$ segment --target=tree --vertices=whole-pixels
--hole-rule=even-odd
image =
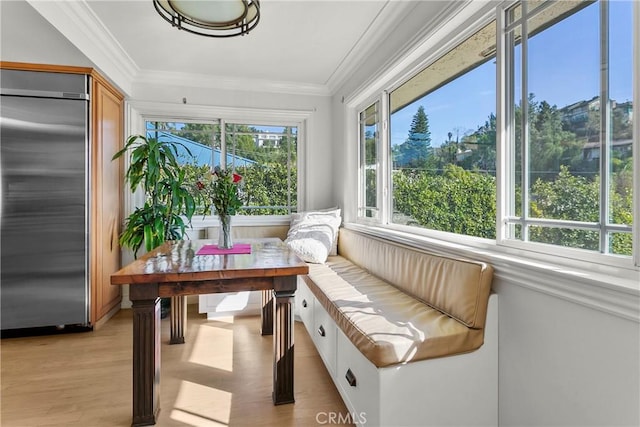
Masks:
[[[497,153],[496,148],[496,137],[497,133],[496,116],[492,112],[483,126],[479,127],[476,133],[477,137],[476,141],[477,149],[473,154],[472,159],[475,167],[480,170],[488,172],[495,176],[496,170]]]
[[[447,165],[454,164],[454,165],[458,163],[457,159],[457,155],[461,146],[458,137],[453,141],[453,132],[448,132],[447,136],[447,140],[443,142],[440,146],[432,150],[427,162],[428,166],[428,170],[434,173],[442,173]]]
[[[559,174],[561,166],[565,166],[575,170],[582,160],[583,141],[579,141],[573,132],[563,130],[562,117],[556,106],[552,106],[545,101],[536,102],[534,94],[529,94],[529,170],[530,182],[534,183],[538,179],[549,181],[555,179]],[[517,148],[520,148],[522,123],[519,119],[521,115],[520,108],[516,108],[516,134]],[[517,152],[517,160],[519,165],[519,152]]]
[[[179,134],[182,137],[199,143],[208,146],[213,146],[215,129],[213,124],[197,123],[185,123]]]
[[[431,148],[431,134],[429,128],[428,118],[426,114],[423,106],[420,106],[413,118],[407,140],[403,143],[397,146],[393,152],[396,165],[403,168],[420,168],[425,169]]]
[[[277,146],[270,149],[269,161],[286,164],[289,160],[289,156],[291,156],[291,162],[295,164],[297,157],[297,137],[293,132],[291,127],[284,127],[281,137]]]
[[[495,238],[496,198],[496,185],[494,176],[467,171],[455,165],[447,165],[443,174],[439,175],[428,174],[422,171],[399,171],[393,175],[394,201],[394,211],[412,219],[408,221],[425,228],[485,238]]]
[[[246,202],[246,206],[273,206],[277,208],[262,208],[250,209],[239,211],[239,214],[248,215],[285,215],[289,213],[287,207],[290,203],[294,210],[297,203],[296,197],[297,193],[297,183],[296,179],[290,179],[291,188],[288,187],[288,172],[294,177],[298,175],[295,165],[291,165],[290,172],[286,163],[272,163],[270,164],[257,164],[238,169],[238,171],[243,177],[243,195]]]

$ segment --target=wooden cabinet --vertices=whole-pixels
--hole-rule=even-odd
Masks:
[[[19,70],[90,75],[89,156],[88,160],[89,182],[88,210],[89,236],[88,260],[89,298],[89,324],[97,328],[119,310],[122,298],[120,286],[111,286],[110,281],[110,274],[120,269],[120,251],[118,240],[121,225],[123,169],[122,160],[112,161],[112,156],[124,146],[124,96],[93,68],[23,63],[0,61],[0,68]]]
[[[123,147],[123,96],[97,73],[92,71],[91,108],[92,112],[91,125],[91,191],[90,195],[91,215],[90,255],[91,295],[91,321],[94,327],[98,327],[119,309],[122,298],[120,286],[110,286],[110,274],[120,269],[120,250],[118,242],[121,221],[122,191],[122,160],[112,161],[113,155]]]

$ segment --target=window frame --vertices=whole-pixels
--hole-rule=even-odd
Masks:
[[[446,253],[468,256],[471,252],[495,265],[520,265],[528,269],[542,269],[549,272],[576,274],[582,277],[586,274],[603,279],[592,279],[602,284],[612,277],[625,288],[637,288],[636,281],[640,267],[640,174],[634,174],[634,196],[633,253],[631,257],[594,253],[589,251],[531,242],[506,242],[504,236],[506,229],[504,222],[508,198],[505,193],[509,183],[505,157],[507,153],[505,135],[508,129],[504,119],[505,100],[504,70],[505,62],[502,56],[505,50],[502,34],[504,11],[518,2],[511,0],[486,4],[468,4],[456,17],[441,25],[407,47],[404,52],[377,73],[345,99],[345,129],[353,143],[347,151],[350,165],[360,165],[359,113],[371,105],[372,100],[380,99],[385,121],[380,145],[386,148],[388,144],[388,93],[402,84],[470,36],[492,20],[496,20],[497,37],[496,108],[498,138],[496,142],[496,181],[497,191],[496,240],[488,239],[389,223],[388,217],[390,205],[390,178],[388,168],[384,174],[385,180],[380,219],[376,221],[359,217],[360,199],[360,168],[351,169],[349,176],[356,179],[357,185],[347,187],[345,203],[345,226],[391,240],[419,247],[437,247]],[[640,4],[634,4],[634,46],[640,46]],[[633,139],[633,153],[640,153],[640,122],[637,113],[634,118]],[[640,76],[640,55],[635,48],[634,66],[636,82]],[[633,105],[640,105],[640,84],[633,88]],[[384,167],[388,167],[390,161],[388,153],[378,153]],[[640,171],[640,155],[634,155],[634,170]],[[349,200],[349,193],[358,196]]]
[[[389,185],[389,180],[387,179],[388,161],[382,161],[387,157],[388,131],[388,120],[384,118],[387,117],[388,105],[385,101],[386,97],[382,94],[375,97],[366,102],[366,107],[357,110],[358,136],[358,149],[357,153],[358,163],[358,167],[356,220],[358,223],[375,225],[387,220],[382,217],[386,215],[388,202],[387,197]],[[367,209],[366,202],[366,196],[365,177],[363,159],[364,142],[362,132],[361,114],[371,107],[377,104],[378,116],[378,138],[376,148],[376,161],[378,169],[376,176],[376,191],[378,215],[377,218],[371,217],[367,217],[361,213]]]
[[[572,226],[584,224],[566,220],[549,220],[527,217],[528,203],[522,203],[523,216],[518,218],[511,214],[515,197],[514,170],[515,146],[510,142],[515,140],[514,134],[515,130],[511,125],[515,123],[514,109],[510,103],[515,86],[513,80],[509,78],[514,74],[510,68],[511,60],[506,31],[517,24],[508,24],[507,13],[521,1],[509,1],[498,7],[496,12],[497,24],[497,127],[498,131],[497,146],[497,202],[496,244],[507,247],[565,258],[570,264],[572,260],[578,260],[630,269],[640,268],[640,250],[638,246],[640,230],[638,223],[640,191],[638,183],[634,183],[634,223],[631,229],[633,244],[632,257],[625,256],[510,238],[509,227],[519,224],[535,225],[543,223]],[[600,215],[608,219],[609,176],[608,171],[608,162],[610,141],[606,141],[601,150],[600,163]],[[637,171],[640,154],[638,136],[638,119],[634,118],[634,136],[632,146],[634,157],[634,171]],[[636,18],[633,25],[633,43],[638,47],[640,6],[636,2],[634,9]],[[607,232],[621,227],[615,224],[609,224],[607,219],[604,224],[597,224],[601,241],[607,238]],[[527,19],[544,10],[549,4],[542,3],[527,14],[526,7],[519,20],[526,23]],[[523,49],[522,68],[525,69],[526,41],[523,36],[522,41]],[[527,93],[526,74],[523,78],[522,93]],[[602,98],[608,94],[601,83],[601,91],[597,94]],[[640,77],[637,65],[634,69],[634,82]],[[638,98],[638,87],[633,88],[635,106]],[[607,9],[607,2],[601,2],[598,7]],[[603,23],[602,8],[599,12],[601,27]],[[602,70],[599,79],[609,78]],[[529,200],[523,190],[522,201]],[[525,169],[523,169],[523,180],[527,179]],[[606,29],[600,28],[600,38]],[[601,126],[602,132],[608,132],[605,126]],[[601,117],[606,116],[607,112],[601,112]],[[522,187],[527,187],[526,181],[523,181]],[[527,134],[524,125],[522,134]],[[637,48],[636,50],[636,65],[638,60]],[[636,172],[633,177],[638,181],[637,176]],[[521,115],[527,116],[526,110]]]
[[[147,121],[172,122],[210,123],[222,126],[227,123],[256,125],[261,126],[284,126],[297,127],[297,210],[302,211],[306,209],[306,191],[308,179],[306,175],[308,134],[307,129],[313,125],[313,110],[279,110],[247,108],[224,107],[139,101],[128,101],[126,110],[131,124],[129,134],[146,134],[145,125]],[[291,215],[241,215],[236,217],[236,225],[278,225],[290,222]],[[203,217],[193,218],[192,223],[198,223],[197,228],[216,226],[218,221],[216,215],[207,215]],[[140,201],[140,195],[132,194],[124,206],[136,206]],[[221,140],[221,147],[225,143]]]

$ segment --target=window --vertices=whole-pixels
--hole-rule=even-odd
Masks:
[[[392,204],[393,213],[390,219],[392,223],[479,237],[496,239],[496,184],[495,47],[495,20],[480,30],[389,94]]]
[[[377,89],[354,96],[353,106],[359,114],[359,173],[357,222],[429,236],[485,248],[495,243],[511,254],[511,248],[535,251],[543,258],[549,254],[565,256],[570,264],[585,260],[626,267],[633,254],[638,266],[640,248],[633,248],[634,222],[634,192],[638,193],[637,149],[638,119],[632,112],[640,92],[634,86],[640,75],[633,63],[640,34],[637,20],[640,4],[632,0],[577,0],[555,1],[534,0],[513,2],[503,8],[483,8],[483,20],[463,28],[450,28],[451,41],[441,32],[440,44],[425,40],[425,67],[403,81],[374,81]],[[394,75],[402,75],[399,65]]]
[[[378,156],[380,141],[380,102],[378,101],[371,105],[359,114],[360,132],[360,199],[358,216],[362,218],[369,218],[378,219],[380,212],[378,189],[380,187],[378,181],[380,177]]]
[[[239,214],[248,215],[286,215],[297,211],[297,140],[298,126],[257,125],[227,122],[223,120],[214,120],[209,122],[185,122],[146,121],[147,137],[170,141],[177,143],[179,161],[187,171],[187,175],[194,184],[204,174],[210,173],[212,168],[216,166],[233,169],[237,173],[243,176],[243,184],[242,188],[245,204]],[[201,207],[198,214],[211,214]]]
[[[506,240],[542,243],[618,255],[632,255],[633,100],[633,1],[567,1],[563,2],[522,2],[508,9],[505,14],[506,118],[505,149],[508,175],[505,191],[507,211],[504,219]]]

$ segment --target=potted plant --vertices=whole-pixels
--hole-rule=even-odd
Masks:
[[[132,192],[136,191],[139,186],[143,187],[145,198],[144,206],[138,207],[128,217],[119,241],[122,246],[132,249],[136,258],[139,249],[144,244],[145,250],[149,251],[168,240],[178,240],[184,237],[186,226],[183,216],[189,224],[196,208],[196,202],[186,181],[186,172],[177,161],[177,146],[182,144],[170,141],[163,141],[153,138],[147,138],[141,135],[133,135],[128,138],[123,149],[113,156],[113,160],[118,159],[130,150],[130,162],[124,178],[129,183]]]

